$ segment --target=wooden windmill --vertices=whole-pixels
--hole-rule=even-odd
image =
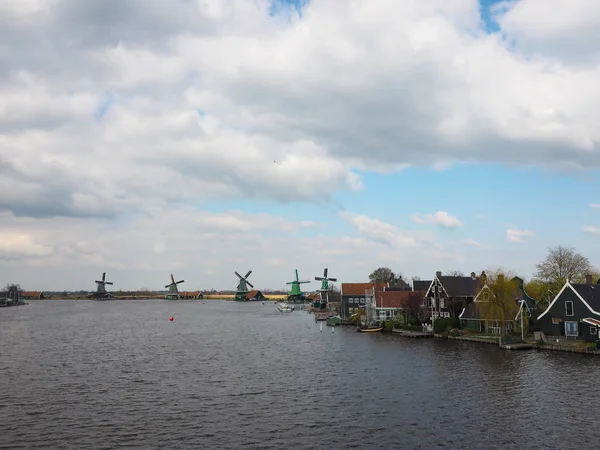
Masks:
[[[101,280],[94,280],[97,285],[97,291],[87,296],[91,298],[103,299],[112,298],[112,294],[108,293],[106,290],[106,285],[113,285],[113,282],[106,281],[106,274],[107,273],[103,272]]]
[[[329,302],[329,293],[332,287],[329,284],[329,282],[337,282],[337,278],[332,278],[328,277],[328,268],[324,268],[324,272],[322,277],[315,277],[315,280],[321,281],[321,288],[317,290],[320,294],[320,300],[317,305],[315,301],[314,307],[317,309],[322,309],[322,310],[326,309]]]
[[[248,286],[253,289],[254,287],[247,279],[253,271],[249,270],[246,275],[242,277],[237,271],[234,271],[235,275],[238,277],[239,281],[236,292],[235,297],[235,301],[241,301],[246,300],[246,296],[249,292]]]
[[[310,280],[299,280],[298,271],[299,270],[295,269],[295,273],[296,279],[292,281],[285,283],[292,286],[288,295],[288,302],[297,303],[303,303],[305,299],[305,295],[302,291],[300,286],[301,284],[310,283]]]
[[[177,285],[184,282],[184,280],[182,280],[175,282],[175,280],[173,276],[173,274],[170,275],[171,279],[171,283],[169,285],[164,286],[169,289],[169,290],[168,294],[164,297],[167,299],[179,299],[180,297]]]

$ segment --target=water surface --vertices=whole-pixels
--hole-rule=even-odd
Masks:
[[[0,309],[0,448],[99,449],[128,448],[159,449],[199,448],[206,449],[345,449],[349,448],[454,449],[550,449],[595,448],[600,440],[600,416],[598,387],[600,360],[594,356],[536,351],[508,352],[491,345],[437,340],[414,340],[390,335],[357,333],[350,327],[320,330],[312,315],[299,311],[289,314],[279,313],[273,303],[242,303],[219,301],[51,301],[32,301],[29,306]]]

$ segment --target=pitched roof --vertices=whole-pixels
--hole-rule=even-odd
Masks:
[[[572,286],[575,290],[595,312],[600,312],[600,284],[572,284]]]
[[[426,292],[431,284],[433,280],[414,280],[413,283],[413,290],[416,291],[422,291]]]
[[[515,276],[510,280],[517,285],[518,291],[517,296],[518,300],[524,300],[525,305],[530,312],[536,308],[536,300],[531,297],[525,292],[523,279]]]
[[[383,308],[403,308],[407,307],[406,302],[412,297],[410,296],[420,299],[424,296],[425,292],[423,291],[381,291],[376,293],[376,307]]]
[[[258,290],[252,290],[247,293],[245,297],[248,298],[255,298],[260,291]]]
[[[42,293],[42,291],[23,291],[25,292],[21,292],[21,296],[27,297],[36,296],[40,296]]]
[[[373,289],[377,291],[383,291],[383,288],[388,286],[388,283],[341,283],[341,289],[342,295],[359,295],[364,296],[366,290]]]
[[[476,278],[474,279],[469,276],[440,276],[439,279],[443,287],[450,297],[468,297],[477,295],[480,280]]]

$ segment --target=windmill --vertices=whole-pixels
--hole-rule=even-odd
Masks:
[[[238,277],[239,281],[236,292],[235,297],[236,301],[246,300],[246,295],[249,291],[248,286],[253,289],[254,287],[247,279],[253,271],[249,270],[246,275],[242,277],[236,270],[234,273]]]
[[[175,282],[173,275],[173,274],[170,275],[171,279],[171,283],[169,285],[164,286],[169,289],[169,293],[164,297],[167,299],[179,299],[180,297],[177,285],[184,282],[184,280],[182,280]]]
[[[114,296],[106,291],[106,285],[113,285],[113,282],[106,281],[106,274],[107,273],[103,272],[101,280],[95,280],[95,282],[98,286],[96,292],[89,294],[88,297],[93,298],[97,298],[102,299],[111,298]]]
[[[329,302],[329,292],[331,291],[331,287],[328,282],[337,282],[337,278],[328,278],[328,268],[324,268],[324,272],[322,277],[315,277],[315,280],[321,281],[321,288],[317,290],[320,294],[320,301],[314,305],[317,308],[322,309],[326,309]]]
[[[288,295],[288,302],[297,303],[304,303],[305,296],[301,289],[300,284],[310,283],[310,280],[299,280],[298,271],[299,270],[295,269],[295,273],[296,279],[293,281],[285,283],[292,286]]]

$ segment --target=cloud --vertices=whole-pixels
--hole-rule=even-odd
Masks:
[[[600,235],[600,227],[592,226],[584,226],[580,229],[586,233],[594,235]]]
[[[600,204],[598,203],[590,203],[589,206],[590,208],[595,209],[600,209]]]
[[[105,1],[100,8],[73,0],[25,2],[3,2],[0,21],[1,41],[13,43],[0,49],[0,121],[1,125],[0,152],[5,160],[0,208],[33,217],[63,216],[116,217],[150,205],[161,206],[193,199],[247,198],[285,202],[321,200],[340,190],[362,189],[361,171],[391,171],[414,165],[444,167],[459,162],[492,162],[539,165],[540,161],[559,167],[598,167],[598,69],[562,60],[572,52],[551,53],[558,39],[593,46],[588,31],[600,29],[582,2],[558,2],[560,21],[537,21],[545,2],[526,0],[504,7],[496,17],[508,39],[483,33],[477,1],[398,2],[390,0],[341,3],[330,0],[306,3],[300,16],[295,8],[281,8],[273,15],[269,1],[179,2],[156,0]],[[546,56],[529,56],[513,50],[513,41]]]
[[[223,258],[250,265],[264,257],[274,268],[282,248],[290,251],[290,265],[341,262],[356,277],[375,258],[395,264],[399,256],[409,262],[416,252],[428,258],[464,257],[460,249],[442,245],[433,234],[412,233],[361,214],[352,215],[353,235],[324,236],[309,216],[305,223],[274,216],[249,215],[241,211],[212,215],[201,206],[227,199],[288,204],[303,202],[333,205],[335,193],[363,191],[368,172],[394,172],[412,166],[442,169],[459,163],[543,166],[557,170],[598,168],[600,70],[593,38],[599,31],[594,7],[578,1],[554,3],[555,20],[538,21],[549,10],[544,1],[524,0],[504,4],[495,12],[501,31],[485,33],[476,0],[411,2],[358,0],[306,2],[301,14],[291,7],[272,12],[270,0],[232,1],[105,0],[100,4],[76,0],[0,1],[0,42],[11,42],[0,47],[0,222],[12,237],[3,236],[3,259],[19,257],[23,265],[6,265],[4,274],[34,273],[42,279],[56,275],[88,279],[88,271],[107,267],[127,271],[131,285],[174,269],[216,273],[230,268]],[[456,217],[442,212],[414,216],[418,221],[450,228],[461,224]],[[32,263],[47,270],[31,272]],[[271,281],[283,275],[274,270]],[[191,204],[198,209],[181,211]]]
[[[502,2],[495,7],[495,19],[514,45],[520,50],[532,55],[540,54],[558,58],[567,62],[593,64],[600,61],[600,52],[595,44],[600,38],[600,4],[586,0],[574,0],[566,2],[559,0],[522,0],[510,2]],[[540,21],[539,17],[550,15],[552,19]]]
[[[412,221],[418,224],[428,224],[432,223],[437,225],[443,228],[455,228],[463,225],[461,221],[455,216],[453,216],[443,211],[438,211],[433,214],[415,214],[410,216]]]
[[[508,241],[518,243],[525,242],[526,238],[535,236],[533,232],[528,230],[522,230],[511,228],[506,229],[506,236]]]

